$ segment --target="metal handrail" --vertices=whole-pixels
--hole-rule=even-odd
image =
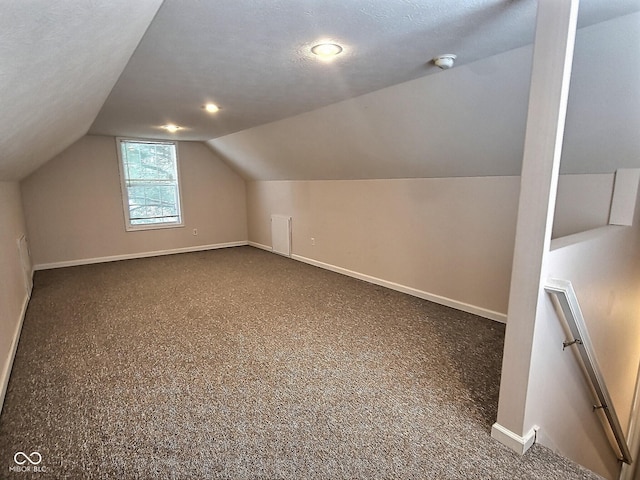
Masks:
[[[574,290],[570,281],[554,279],[549,279],[546,283],[544,288],[551,295],[555,297],[572,334],[573,340],[563,342],[563,349],[571,345],[575,345],[581,357],[587,374],[597,396],[598,405],[594,405],[594,411],[601,408],[604,412],[616,441],[618,450],[621,455],[620,460],[628,464],[632,464],[632,457],[605,382],[599,367],[583,316]]]

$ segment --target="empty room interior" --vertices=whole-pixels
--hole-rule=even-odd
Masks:
[[[0,15],[0,404],[0,478],[41,478],[451,478],[640,479],[640,207],[640,0],[352,0],[88,1],[7,0]]]

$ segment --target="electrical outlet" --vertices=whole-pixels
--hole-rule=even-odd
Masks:
[[[193,235],[196,236],[198,235],[198,231],[197,228],[194,228],[193,231]]]
[[[313,237],[311,237],[311,245],[314,246],[315,246],[315,238]]]

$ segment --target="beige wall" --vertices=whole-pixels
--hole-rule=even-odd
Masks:
[[[559,177],[553,227],[552,238],[557,238],[608,225],[615,174],[586,174],[584,175],[563,175]]]
[[[24,180],[21,185],[25,214],[31,245],[33,261],[36,266],[122,255],[132,255],[150,252],[242,241],[247,239],[245,192],[245,182],[202,143],[180,142],[178,146],[185,227],[155,230],[126,232],[119,176],[116,142],[113,137],[97,136],[85,136]],[[194,227],[199,231],[197,237],[192,234]]]
[[[247,183],[249,241],[271,247],[270,214],[286,214],[293,216],[292,239],[293,254],[439,296],[486,311],[476,312],[494,318],[490,312],[506,315],[515,228],[515,220],[520,177],[469,177],[460,178],[317,181],[281,181],[251,182]],[[597,175],[564,175],[560,176],[554,230],[560,236],[607,225],[614,175]]]
[[[0,409],[1,409],[13,359],[13,349],[21,323],[23,310],[29,294],[25,281],[25,277],[18,249],[18,240],[26,231],[21,201],[19,184],[15,182],[0,182],[0,235]]]
[[[467,304],[483,311],[477,312],[489,316],[506,313],[519,183],[519,177],[476,177],[468,178],[325,181],[281,181],[248,183],[249,241],[271,246],[270,214],[287,214],[292,216],[292,248],[294,254],[455,301],[464,309]],[[310,244],[313,236],[316,245]]]
[[[626,430],[629,424],[640,356],[640,238],[640,209],[637,202],[634,227],[609,226],[554,241],[548,264],[549,277],[571,281],[576,292],[603,375],[622,426]],[[540,425],[539,441],[608,478],[617,478],[619,464],[605,436],[602,426],[592,408],[594,402],[574,351],[570,349],[562,351],[562,343],[567,337],[549,299],[544,310],[540,313],[536,321],[530,382],[530,396],[527,408],[527,423]]]

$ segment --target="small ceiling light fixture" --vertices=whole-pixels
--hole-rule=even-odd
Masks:
[[[161,127],[171,133],[174,133],[178,131],[181,127],[174,124],[168,124]]]
[[[443,70],[449,69],[453,66],[455,61],[457,57],[455,54],[444,54],[438,56],[433,59],[434,64]]]
[[[316,45],[311,48],[311,52],[321,58],[326,59],[332,58],[339,54],[343,51],[343,47],[335,43],[321,43]]]
[[[211,113],[215,113],[219,111],[220,109],[216,104],[210,103],[208,103],[203,106],[203,107],[207,112]]]

